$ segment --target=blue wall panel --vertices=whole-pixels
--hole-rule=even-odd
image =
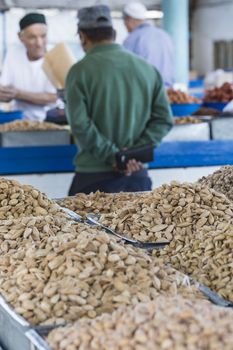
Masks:
[[[154,161],[148,165],[151,168],[169,168],[180,167],[224,165],[228,164],[233,165],[233,140],[231,141],[206,141],[184,142],[163,142],[154,152]],[[74,171],[73,159],[76,152],[76,145],[70,145],[68,146],[57,146],[35,147],[7,148],[0,148],[0,174],[15,174],[38,173],[63,172],[70,172]]]
[[[0,174],[13,174],[36,173],[59,172],[74,171],[73,158],[76,152],[76,148],[73,144],[68,146],[57,146],[35,147],[7,148],[0,148]]]
[[[167,168],[180,167],[203,166],[211,166],[220,165],[233,164],[233,141],[213,141],[203,141],[181,142],[170,142],[162,143],[154,152],[154,162],[150,163],[150,168]]]

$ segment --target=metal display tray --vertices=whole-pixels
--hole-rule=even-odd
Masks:
[[[221,116],[221,117],[213,119],[211,122],[211,136],[213,140],[232,140],[233,138],[233,116]]]
[[[182,141],[206,141],[210,140],[210,130],[209,123],[203,123],[197,123],[178,124],[174,125],[170,132],[163,138],[164,143],[165,142]]]
[[[0,349],[7,350],[51,350],[51,349],[44,339],[39,335],[27,321],[16,313],[9,305],[4,299],[4,298],[0,296]]]
[[[14,131],[4,132],[0,133],[0,147],[18,147],[39,146],[66,145],[70,145],[70,134],[68,130],[45,130],[41,131]]]
[[[56,325],[51,325],[33,326],[21,316],[17,314],[13,308],[8,304],[4,298],[0,294],[0,350],[52,350],[51,348],[44,338],[44,337],[48,335],[51,330],[60,326],[64,326],[64,324]],[[233,308],[233,303],[223,298],[218,294],[207,287],[190,276],[185,276],[189,279],[194,282],[198,289],[213,303],[221,307]],[[58,201],[62,199],[56,199]]]
[[[35,330],[32,329],[28,331],[25,334],[26,340],[27,338],[30,343],[30,350],[52,350],[50,346],[48,344]]]
[[[47,336],[49,332],[53,329],[58,327],[58,325],[42,326],[31,326],[23,317],[19,316],[7,302],[0,295],[0,350],[52,350],[52,349],[43,337]],[[197,286],[200,291],[212,302],[217,305],[221,307],[227,307],[233,308],[233,303],[224,299],[204,285],[193,280]],[[187,276],[188,280],[190,278]]]

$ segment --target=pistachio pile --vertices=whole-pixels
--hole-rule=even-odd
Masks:
[[[232,201],[233,201],[233,166],[224,166],[219,169],[213,173],[205,177],[199,178],[198,182],[215,190],[224,194],[225,194],[226,197]]]
[[[233,301],[233,270],[232,266],[233,256],[233,204],[222,194],[200,184],[193,184],[172,182],[170,185],[164,185],[149,194],[144,198],[112,213],[102,215],[100,219],[101,223],[114,229],[118,232],[143,241],[161,241],[168,240],[172,242],[164,250],[154,251],[155,254],[163,257],[165,263],[170,263],[179,270],[194,277],[214,290],[227,299]]]
[[[111,315],[103,315],[93,320],[82,320],[73,325],[53,330],[46,338],[53,350],[95,350],[99,349],[104,350],[121,350],[125,349],[130,350],[162,350],[215,350],[219,349],[232,350],[233,338],[233,314],[231,310],[224,309],[210,304],[206,301],[197,301],[184,299],[180,297],[166,298],[160,295],[155,301],[146,303],[140,303],[133,307],[124,307],[117,310]]]
[[[8,180],[4,178],[0,178],[0,220],[4,220],[10,218],[18,218],[28,216],[52,215],[59,213],[59,215],[66,215],[61,212],[58,206],[55,202],[48,199],[46,195],[42,193],[38,190],[31,186],[27,185],[22,185],[18,182],[14,180]]]
[[[19,314],[33,324],[50,324],[76,321],[82,317],[93,318],[105,312],[111,312],[123,305],[135,305],[139,302],[145,302],[156,299],[159,294],[170,295],[180,294],[192,297],[203,298],[202,294],[188,281],[186,276],[170,267],[166,267],[155,257],[150,256],[143,251],[129,246],[124,246],[102,231],[58,217],[46,216],[42,217],[33,217],[0,221],[0,292]]]
[[[11,122],[2,124],[0,126],[0,132],[19,131],[30,131],[35,130],[39,131],[48,130],[60,130],[65,128],[63,127],[53,123],[48,122],[44,122],[25,120],[16,120]]]

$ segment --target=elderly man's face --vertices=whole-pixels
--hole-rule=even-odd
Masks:
[[[133,18],[129,16],[126,15],[123,17],[124,23],[129,33],[130,32],[131,32],[141,24],[145,21],[143,20],[141,20]]]
[[[134,19],[128,16],[125,16],[123,17],[124,23],[129,33],[130,32],[134,29]]]
[[[47,39],[47,25],[45,24],[37,23],[27,27],[19,33],[19,38],[26,48],[28,57],[31,60],[35,60],[39,59],[43,57],[46,51]]]

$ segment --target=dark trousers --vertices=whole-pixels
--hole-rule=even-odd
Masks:
[[[76,173],[73,179],[71,186],[69,190],[69,196],[75,195],[77,193],[83,193],[87,194],[98,191],[109,193],[126,192],[130,192],[147,191],[151,190],[152,184],[151,180],[146,169],[133,173],[131,176],[127,176],[114,172],[92,173]]]

